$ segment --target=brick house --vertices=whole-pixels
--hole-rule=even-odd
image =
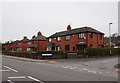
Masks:
[[[62,50],[63,51],[74,51],[83,50],[87,48],[94,48],[103,47],[104,45],[104,33],[101,32],[90,27],[84,27],[73,29],[72,30],[70,25],[67,26],[67,31],[58,32],[52,35],[47,38],[47,51],[55,50],[58,51]]]
[[[3,44],[2,45],[2,49],[6,51],[9,51],[10,45],[9,41]]]
[[[19,41],[16,45],[16,50],[19,51],[27,51],[27,43],[29,40],[25,35],[22,40]]]
[[[46,37],[42,35],[43,34],[39,31],[37,34],[37,36],[33,36],[32,39],[27,42],[27,51],[42,51],[46,50]]]
[[[18,51],[16,50],[18,46],[19,40],[18,40],[11,42],[12,44],[12,51]]]

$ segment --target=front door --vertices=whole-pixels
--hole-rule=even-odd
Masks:
[[[52,47],[52,51],[55,51],[55,47]]]

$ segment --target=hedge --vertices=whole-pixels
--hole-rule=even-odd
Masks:
[[[64,58],[65,57],[62,51],[39,51],[35,52],[27,51],[3,51],[2,53],[6,55],[8,55],[20,57],[31,58],[36,59],[40,59],[49,58],[51,57],[42,57],[42,54],[53,54],[52,58],[56,59],[57,58]]]
[[[81,55],[85,56],[86,54],[89,58],[90,57],[96,56],[94,57],[99,56],[108,56],[110,54],[109,51],[110,49],[108,48],[88,48],[86,49],[86,53],[85,55],[84,51],[78,51],[70,52],[56,51],[39,51],[35,52],[25,51],[2,51],[3,54],[8,55],[20,57],[31,58],[36,59],[40,59],[49,58],[58,59],[67,58],[67,53],[77,53],[78,56]],[[119,55],[120,53],[120,48],[113,48],[111,49],[112,51],[112,55]],[[42,54],[53,54],[53,56],[51,57],[42,57]]]
[[[87,48],[86,53],[89,57],[96,56],[105,56],[110,55],[110,50],[109,48]],[[120,53],[120,48],[112,48],[111,51],[112,54],[111,55],[119,55]]]

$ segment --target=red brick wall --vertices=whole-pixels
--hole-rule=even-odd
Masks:
[[[4,46],[6,51],[9,51],[9,43]]]
[[[51,38],[51,42],[49,43],[47,38],[47,45],[48,45],[53,42],[55,42],[56,46],[59,45],[61,46],[61,50],[65,51],[65,45],[70,45],[70,51],[73,51],[73,47],[77,48],[76,47],[76,43],[77,44],[80,42],[85,42],[86,44],[86,39],[78,39],[78,34],[73,34],[75,35],[70,35],[70,40],[66,41],[65,38],[65,36],[63,36],[61,37],[61,41],[57,41],[57,38]],[[86,36],[86,32],[84,35]]]
[[[38,41],[38,51],[45,51],[46,49],[46,41]]]
[[[23,42],[21,43],[22,49],[22,51],[26,51],[27,49],[27,42]]]
[[[87,42],[87,33],[84,33],[84,35],[86,38],[84,39],[80,39],[78,38],[78,34],[70,35],[70,40],[66,41],[65,38],[65,36],[63,36],[61,37],[61,41],[57,41],[57,38],[51,38],[51,42],[49,43],[47,38],[47,45],[48,45],[53,42],[55,42],[56,46],[59,45],[61,46],[61,50],[64,51],[65,51],[65,45],[70,45],[70,51],[73,51],[73,48],[74,46],[76,51],[76,44],[78,44],[80,42],[85,42],[87,45],[88,46],[91,44],[93,44],[93,48],[97,48],[97,41],[98,39],[98,43],[102,43],[103,45],[103,37],[102,40],[100,40],[99,35],[100,34],[97,34],[93,33],[93,37],[94,38],[90,39],[90,35],[88,32],[88,44]],[[98,37],[97,38],[97,36],[98,36]]]
[[[12,43],[12,51],[15,51],[16,49],[16,43]]]
[[[40,40],[42,41],[38,40],[36,45],[36,41],[31,41],[30,40],[31,44],[32,45],[27,44],[27,47],[30,47],[28,46],[33,47],[31,46],[37,47],[38,52],[39,51],[43,51],[46,50],[46,41],[44,41]],[[33,42],[35,43],[33,44],[32,42]]]
[[[89,48],[90,44],[94,45],[91,47],[96,48],[98,47],[98,44],[104,44],[104,36],[102,34],[102,39],[100,41],[100,34],[94,33],[93,34],[93,38],[90,38],[90,33],[88,33],[88,46]]]

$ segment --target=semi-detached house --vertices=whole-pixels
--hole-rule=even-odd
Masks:
[[[58,51],[62,50],[60,51],[76,51],[83,50],[87,48],[94,48],[103,47],[104,45],[104,33],[101,32],[97,30],[90,27],[84,27],[72,29],[71,28],[70,24],[69,26],[68,24],[67,29],[68,30],[60,32],[56,32],[56,33],[52,35],[47,38],[47,51],[51,51],[53,50]]]
[[[32,39],[27,42],[27,51],[45,51],[46,49],[46,37],[42,35],[43,34],[39,31],[37,34],[37,36],[33,36]]]

